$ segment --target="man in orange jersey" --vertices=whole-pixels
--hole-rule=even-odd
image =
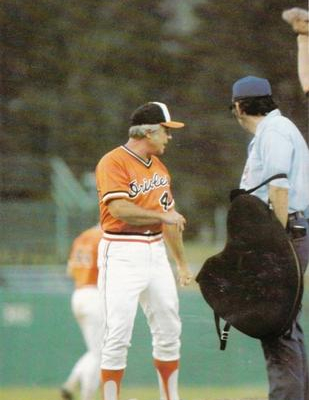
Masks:
[[[178,297],[174,278],[167,257],[164,242],[167,244],[176,263],[180,285],[189,285],[192,275],[185,259],[182,237],[182,233],[186,222],[184,217],[175,210],[170,186],[171,180],[167,169],[159,159],[172,136],[170,130],[184,127],[183,123],[171,121],[169,112],[165,104],[157,102],[150,102],[139,107],[131,116],[128,142],[106,154],[99,162],[96,169],[96,176],[103,236],[99,246],[99,256],[98,261],[99,271],[98,284],[104,304],[106,327],[102,343],[101,371],[104,400],[118,400],[121,380],[126,367],[127,351],[129,347],[137,309],[139,302],[146,317],[152,336],[153,354],[154,364],[157,370],[162,400],[179,400],[178,387],[178,378],[181,324],[178,312]]]
[[[97,267],[98,247],[102,234],[101,228],[97,225],[83,232],[74,240],[69,257],[67,271],[68,275],[73,279],[75,286],[71,301],[73,313],[80,327],[87,347],[87,351],[75,364],[68,378],[61,388],[61,398],[67,400],[72,400],[75,387],[80,383],[80,400],[92,400],[97,389],[100,383],[100,346],[103,327],[103,316],[100,297],[97,287],[97,281],[98,271]]]

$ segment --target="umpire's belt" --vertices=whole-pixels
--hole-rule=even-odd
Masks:
[[[288,214],[288,218],[290,221],[300,219],[298,218],[302,218],[304,217],[304,213],[302,211],[298,211],[293,213]]]
[[[134,242],[148,243],[148,244],[162,240],[163,236],[162,237],[162,232],[147,232],[143,233],[131,232],[118,232],[104,231],[103,233],[103,237],[105,240],[112,241]]]

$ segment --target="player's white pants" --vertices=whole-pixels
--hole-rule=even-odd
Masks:
[[[95,393],[98,388],[100,381],[100,354],[101,340],[103,328],[103,317],[101,302],[99,292],[97,288],[93,286],[89,286],[75,290],[72,296],[71,303],[73,313],[80,327],[87,347],[87,351],[76,363],[68,379],[64,385],[68,390],[73,391],[77,384],[80,383],[81,397],[82,400],[88,400],[93,399]]]
[[[168,361],[179,359],[181,324],[178,312],[178,298],[175,281],[172,271],[167,258],[164,242],[162,240],[152,243],[109,241],[102,239],[99,246],[99,257],[98,261],[99,269],[98,286],[103,300],[104,316],[106,323],[102,346],[102,352],[101,369],[117,370],[126,368],[127,352],[130,344],[134,322],[139,302],[148,322],[152,334],[153,356],[157,360]]]

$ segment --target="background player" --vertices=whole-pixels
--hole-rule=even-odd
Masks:
[[[100,342],[103,328],[102,309],[99,294],[97,287],[97,278],[98,272],[97,265],[98,245],[103,233],[98,225],[83,232],[74,240],[68,262],[67,274],[74,280],[75,286],[71,301],[73,313],[80,327],[87,347],[87,351],[75,364],[68,378],[61,388],[61,395],[62,399],[73,400],[73,392],[77,385],[80,384],[81,400],[92,400],[95,393],[100,383]]]
[[[181,323],[178,312],[178,299],[175,282],[166,254],[163,237],[176,262],[181,286],[190,283],[192,276],[184,256],[182,233],[186,221],[182,215],[175,211],[173,198],[170,187],[170,177],[168,171],[157,156],[162,155],[171,137],[169,128],[182,128],[185,124],[172,121],[165,103],[151,102],[141,106],[132,115],[128,144],[117,148],[105,155],[97,165],[96,175],[99,198],[101,224],[104,232],[99,248],[99,276],[98,283],[105,306],[106,329],[104,335],[101,364],[104,400],[118,400],[120,384],[124,371],[138,304],[140,303],[148,322],[152,336],[154,364],[158,372],[159,382],[167,400],[179,400],[178,389],[178,377]]]

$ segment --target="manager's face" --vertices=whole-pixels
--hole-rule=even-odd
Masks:
[[[148,139],[148,145],[149,153],[155,155],[159,156],[163,154],[164,154],[168,141],[172,139],[172,136],[170,132],[170,129],[161,125],[160,126],[157,130],[153,131],[147,135]]]

